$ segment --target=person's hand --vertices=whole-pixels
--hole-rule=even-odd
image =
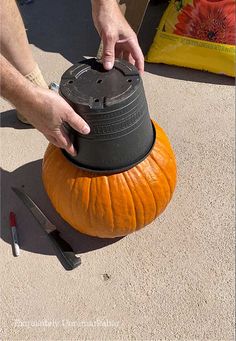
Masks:
[[[135,33],[131,28],[124,17],[120,10],[116,0],[92,0],[92,13],[95,26],[103,42],[103,53],[102,60],[104,68],[108,70],[113,68],[115,58],[121,58],[126,60],[135,65],[141,73],[144,71],[144,58]]]
[[[58,147],[65,149],[69,153],[74,156],[77,154],[75,149],[66,132],[64,125],[66,123],[79,132],[83,134],[89,134],[90,129],[86,122],[81,118],[63,98],[51,90],[42,89],[38,87],[34,87],[32,90],[28,100],[22,101],[16,105],[16,109],[37,129],[52,143]]]

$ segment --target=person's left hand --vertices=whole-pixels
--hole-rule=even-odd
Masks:
[[[102,61],[105,69],[109,70],[113,67],[115,58],[125,59],[136,66],[141,74],[144,70],[144,58],[136,35],[127,22],[120,10],[116,0],[92,0],[92,11],[94,24],[103,42],[103,50]]]

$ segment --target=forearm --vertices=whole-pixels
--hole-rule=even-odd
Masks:
[[[136,66],[141,73],[144,71],[144,59],[143,54],[138,42],[137,36],[130,26],[122,13],[116,0],[91,0],[92,6],[92,13],[94,24],[102,40],[103,45],[102,58],[103,65],[106,70],[111,70],[114,65],[115,58],[120,58],[128,61]]]
[[[117,16],[117,15],[123,17],[118,4],[116,0],[91,0],[93,18],[96,19],[100,18],[100,20],[103,20],[104,16],[110,16],[110,17],[112,21],[112,17]],[[96,21],[95,24],[96,26]]]
[[[117,0],[91,0],[92,6],[104,6],[108,7],[110,6],[114,6],[114,5],[118,7],[118,5]]]
[[[34,92],[35,86],[30,82],[17,70],[6,60],[6,58],[1,55],[0,56],[0,95],[9,101],[16,107],[21,106],[22,102],[27,103],[31,103],[34,99]]]

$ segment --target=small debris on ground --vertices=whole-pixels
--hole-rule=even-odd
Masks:
[[[104,281],[105,281],[109,280],[111,276],[106,273],[102,275]]]

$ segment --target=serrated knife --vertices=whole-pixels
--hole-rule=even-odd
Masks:
[[[57,230],[56,226],[51,223],[50,221],[34,202],[24,191],[16,187],[12,187],[12,189],[30,211],[31,213],[38,222],[42,228],[48,236],[56,252],[58,258],[66,270],[73,270],[81,264],[81,258],[76,256],[71,246],[60,236],[60,232]]]

